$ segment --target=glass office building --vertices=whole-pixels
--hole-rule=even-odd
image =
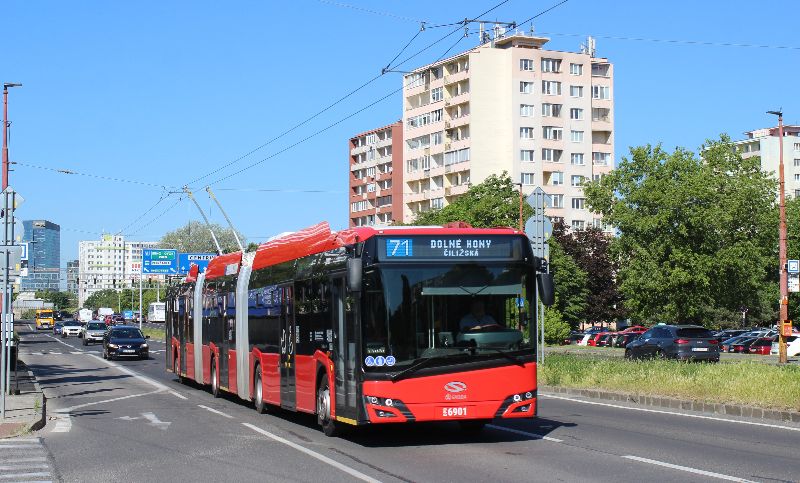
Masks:
[[[21,291],[52,290],[60,291],[60,226],[47,220],[23,220],[24,232],[23,242],[28,243],[28,275],[21,278]]]

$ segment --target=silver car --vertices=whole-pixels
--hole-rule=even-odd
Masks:
[[[102,342],[105,334],[107,330],[107,326],[104,322],[96,321],[88,322],[84,328],[83,339],[83,345],[86,346],[93,342]]]

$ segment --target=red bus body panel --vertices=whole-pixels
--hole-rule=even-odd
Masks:
[[[205,384],[209,384],[211,380],[210,369],[211,350],[209,346],[204,344],[202,347],[202,370],[203,372],[202,377],[202,381],[196,381]]]
[[[280,405],[281,401],[280,394],[280,379],[279,354],[273,353],[265,353],[257,352],[256,355],[261,365],[263,375],[262,380],[263,386],[262,391],[265,401],[271,404]]]
[[[536,415],[536,363],[527,363],[523,368],[517,365],[405,379],[397,382],[385,381],[367,381],[363,383],[364,395],[399,400],[410,411],[415,421],[421,421],[523,417],[530,418]],[[372,423],[385,423],[404,422],[409,420],[398,407],[396,403],[391,406],[366,403],[367,413]],[[534,398],[512,403],[499,415],[498,412],[506,401],[515,394],[523,394],[533,392]],[[395,417],[387,418],[377,416],[379,411],[392,413]],[[529,408],[524,412],[513,412],[516,408],[525,404]],[[458,392],[448,391],[446,386],[453,382],[462,383],[450,386]]]
[[[232,393],[237,393],[238,389],[237,378],[236,379],[237,370],[236,351],[230,348],[227,355],[228,359],[227,363],[228,365],[228,390]]]
[[[296,405],[296,410],[313,414],[316,410],[316,379],[316,373],[317,363],[314,359],[313,355],[295,355],[295,362]]]
[[[194,368],[194,344],[186,342],[185,346],[186,350],[186,377],[191,379],[196,380]]]

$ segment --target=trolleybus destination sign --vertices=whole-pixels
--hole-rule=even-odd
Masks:
[[[447,259],[470,259],[474,258],[507,260],[520,258],[521,252],[522,238],[508,237],[463,235],[455,237],[451,236],[440,237],[436,236],[420,236],[397,238],[386,238],[378,243],[378,255],[380,259],[385,260],[422,259],[426,260]]]

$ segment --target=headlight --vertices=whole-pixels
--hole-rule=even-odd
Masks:
[[[109,343],[108,346],[110,348],[114,348],[114,349],[118,348],[118,345]]]
[[[144,343],[145,344],[141,344],[140,348],[142,349],[146,349],[148,348],[148,344]]]

